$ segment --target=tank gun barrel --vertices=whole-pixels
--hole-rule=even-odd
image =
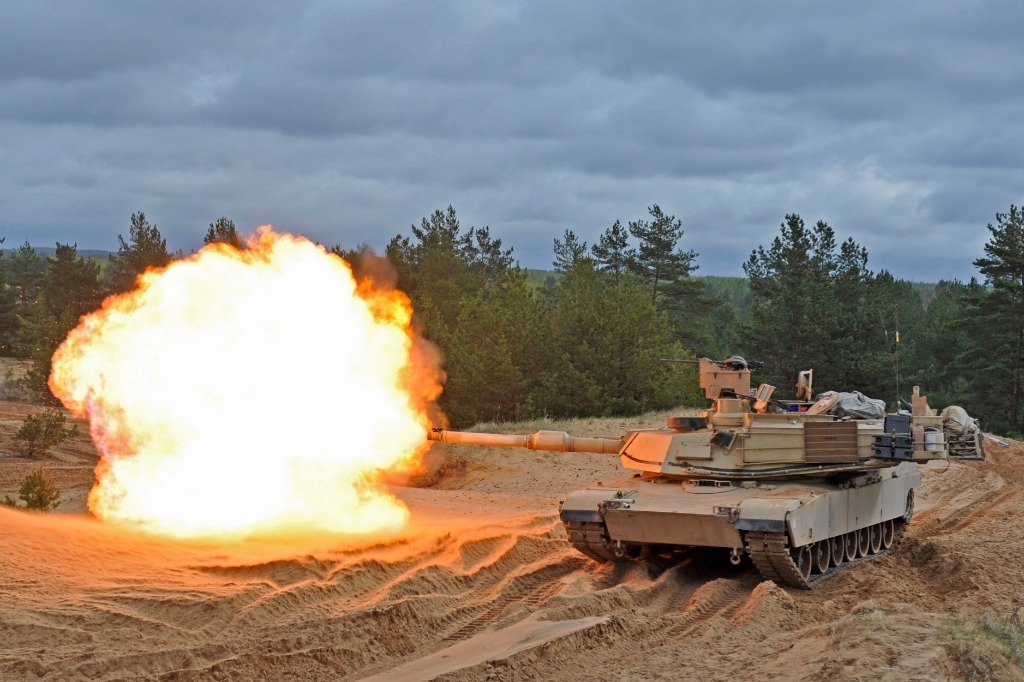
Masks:
[[[519,447],[534,450],[560,452],[585,452],[601,454],[619,454],[621,439],[586,437],[575,437],[561,431],[541,431],[531,434],[504,434],[455,431],[438,428],[434,428],[428,434],[428,440],[448,443],[492,446]]]

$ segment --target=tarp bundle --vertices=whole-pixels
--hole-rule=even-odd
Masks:
[[[948,406],[941,413],[944,428],[947,432],[951,432],[961,436],[973,435],[980,432],[980,428],[976,419],[971,418],[965,410],[958,406]]]
[[[829,391],[818,395],[817,400],[828,399],[833,405],[826,411],[841,419],[847,417],[857,419],[884,418],[886,413],[885,401],[878,399],[872,399],[859,392],[839,392]]]
[[[963,408],[956,406],[949,406],[941,412],[944,433],[950,456],[968,459],[984,459],[984,452],[982,441],[982,433],[977,420],[970,417]]]

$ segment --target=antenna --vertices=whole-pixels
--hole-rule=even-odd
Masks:
[[[899,303],[894,303],[895,328],[895,371],[896,400],[897,412],[899,411],[899,401],[901,396],[900,385],[899,357],[900,353],[899,322]]]

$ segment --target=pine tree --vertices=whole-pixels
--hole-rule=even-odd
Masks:
[[[683,235],[682,223],[674,216],[666,215],[656,203],[648,209],[652,221],[638,220],[629,223],[629,232],[639,243],[630,253],[629,268],[649,284],[653,303],[662,311],[676,306],[680,295],[679,286],[697,267],[694,262],[697,255],[693,250],[683,251],[676,248]]]
[[[673,327],[675,337],[690,349],[704,345],[707,339],[707,321],[712,302],[705,294],[705,286],[690,276],[698,267],[695,262],[697,255],[693,250],[682,250],[678,245],[684,233],[681,223],[675,216],[665,214],[656,203],[649,210],[651,220],[631,221],[628,227],[629,234],[637,240],[637,246],[627,251],[627,267],[647,284],[652,303],[657,310],[665,312]]]
[[[482,421],[505,421],[531,418],[544,411],[542,386],[549,372],[547,347],[544,341],[547,311],[528,280],[526,270],[511,268],[501,275],[493,286],[465,299],[452,333],[445,347],[449,377],[443,398],[446,411],[453,423],[466,425]]]
[[[836,390],[863,390],[864,373],[858,369],[870,354],[885,352],[883,323],[878,300],[869,296],[867,286],[874,276],[867,268],[868,252],[849,238],[839,246],[832,228],[821,220],[808,229],[799,215],[789,214],[768,250],[759,245],[742,267],[749,277],[753,300],[750,325],[744,334],[743,352],[750,358],[766,362],[764,382],[780,386],[790,386],[797,371],[814,368],[816,385]]]
[[[48,384],[53,353],[71,330],[78,324],[81,317],[98,308],[102,301],[99,278],[99,264],[77,256],[77,245],[57,243],[54,258],[47,258],[48,268],[40,293],[34,301],[22,307],[19,316],[19,329],[15,339],[15,348],[19,355],[29,357],[32,361],[31,367],[18,383],[21,387],[29,392],[37,402],[52,404],[56,402],[49,389]]]
[[[117,254],[110,256],[110,289],[112,293],[122,293],[135,289],[137,277],[149,269],[165,267],[172,259],[167,250],[166,241],[161,235],[157,227],[149,223],[142,211],[132,214],[128,241],[118,234],[119,249]]]
[[[557,372],[548,406],[553,414],[564,416],[630,414],[690,402],[695,385],[687,386],[687,376],[674,373],[660,359],[693,357],[673,341],[671,327],[665,315],[656,309],[650,299],[646,283],[629,273],[618,276],[599,270],[593,261],[583,261],[567,272],[555,292],[550,331],[545,341]]]
[[[562,240],[554,238],[554,250],[555,258],[553,262],[554,269],[558,272],[565,272],[587,257],[587,245],[585,241],[581,242],[572,230],[566,229]]]
[[[630,262],[629,235],[628,231],[622,225],[618,220],[600,236],[598,242],[591,247],[591,254],[597,263],[600,270],[618,275],[626,271]]]
[[[453,208],[449,206],[446,212],[436,211],[429,218],[423,218],[420,226],[411,225],[412,237],[397,235],[386,245],[386,254],[398,271],[400,288],[410,295],[419,319],[429,336],[442,342],[451,326],[455,324],[464,297],[471,296],[495,282],[500,275],[512,265],[511,249],[503,249],[501,240],[492,238],[488,227],[474,228],[463,231]]]
[[[993,419],[994,424],[1010,433],[1024,433],[1024,307],[1024,211],[1011,204],[1009,213],[996,213],[996,225],[987,225],[991,235],[984,248],[985,257],[975,260],[974,264],[985,277],[985,283],[990,289],[986,294],[975,296],[974,303],[973,326],[976,331],[971,354],[976,379],[990,396],[985,410]]]
[[[244,246],[241,238],[237,231],[233,221],[225,217],[221,217],[215,222],[210,224],[207,233],[204,237],[204,244],[208,245],[214,243],[225,243],[239,250]]]
[[[24,304],[30,303],[35,300],[42,288],[47,273],[47,262],[27,241],[10,255],[6,260],[6,267],[9,282],[16,292],[19,303]]]
[[[940,281],[923,317],[919,333],[917,358],[907,377],[912,385],[920,385],[928,397],[932,406],[960,405],[977,416],[979,406],[972,397],[965,370],[974,363],[970,358],[974,344],[973,339],[976,332],[973,320],[969,318],[969,301],[986,294],[983,287],[975,280],[967,284],[956,281]]]
[[[0,355],[8,356],[12,354],[14,338],[17,331],[18,322],[16,313],[17,297],[16,291],[9,281],[7,263],[0,261]],[[0,245],[4,242],[4,238],[0,238]],[[4,254],[0,252],[0,260]]]
[[[54,258],[47,258],[48,267],[42,286],[42,292],[46,306],[55,319],[67,311],[75,319],[98,308],[103,299],[99,280],[100,268],[96,262],[78,256],[76,244],[65,244],[57,243]]]

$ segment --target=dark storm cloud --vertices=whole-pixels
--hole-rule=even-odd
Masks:
[[[914,279],[969,278],[995,213],[1021,201],[1024,111],[1022,50],[1018,45],[1024,6],[1007,2],[821,4],[808,2],[673,3],[669,2],[466,2],[124,3],[116,2],[9,2],[0,29],[0,193],[7,243],[77,241],[82,248],[113,248],[132,211],[143,210],[177,249],[195,249],[208,223],[226,214],[247,231],[266,221],[329,243],[380,245],[435,209],[452,203],[464,225],[489,225],[528,267],[548,267],[553,239],[569,228],[591,243],[616,220],[637,220],[655,203],[684,221],[684,248],[696,249],[701,273],[736,274],[755,246],[770,243],[786,213],[799,212],[809,224],[821,218],[868,248],[872,266]]]

